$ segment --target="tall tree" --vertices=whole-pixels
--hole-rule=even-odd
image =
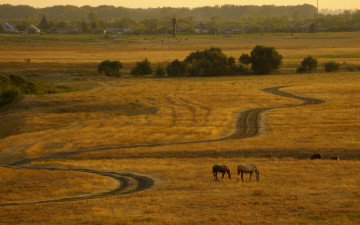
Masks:
[[[88,16],[89,21],[90,25],[93,29],[97,27],[99,27],[100,23],[100,19],[97,13],[93,11],[91,11]]]
[[[40,22],[39,27],[41,29],[48,29],[49,28],[49,24],[47,20],[45,15],[44,14]]]

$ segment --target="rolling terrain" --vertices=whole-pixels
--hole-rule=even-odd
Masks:
[[[359,72],[320,73],[297,75],[281,71],[281,75],[198,78],[110,78],[94,75],[93,64],[97,61],[68,63],[68,58],[59,54],[55,64],[34,60],[46,57],[41,50],[27,53],[34,61],[28,65],[20,61],[6,62],[12,53],[2,52],[0,70],[4,72],[19,71],[32,79],[48,80],[57,85],[73,88],[74,92],[37,96],[25,96],[21,99],[0,109],[0,207],[0,224],[260,224],[358,224],[360,220],[359,204],[360,156],[359,152],[360,76]],[[314,53],[331,46],[331,51],[341,60],[356,62],[356,43],[352,50],[347,52],[351,57],[339,56],[358,36],[336,34],[327,38],[306,36],[307,41],[297,46],[299,51],[287,47],[289,42],[277,42],[289,61],[297,61],[306,52],[305,43],[312,39],[319,46]],[[235,169],[240,163],[254,163],[260,171],[260,182],[253,180],[237,183]],[[226,164],[232,169],[233,180],[213,181],[211,166],[216,163]],[[202,40],[197,43],[188,40],[189,48],[176,41],[173,47],[184,54],[190,50],[211,44]],[[128,54],[140,61],[145,54],[131,50],[143,47],[130,45]],[[53,53],[48,41],[33,40],[40,48]],[[26,44],[12,43],[15,49],[28,52]],[[310,155],[319,152],[324,156],[323,160],[309,160]],[[167,61],[160,54],[169,55],[159,49],[154,51],[160,62]],[[277,45],[276,37],[263,37],[270,45]],[[236,49],[250,48],[255,42],[251,42],[247,45],[241,42]],[[76,49],[84,48],[84,55],[89,47],[86,43]],[[340,156],[340,161],[328,160],[334,156]],[[100,42],[94,45],[96,49],[105,43]],[[339,44],[341,37],[349,41]],[[227,43],[214,39],[215,44]],[[149,40],[137,40],[143,44]]]

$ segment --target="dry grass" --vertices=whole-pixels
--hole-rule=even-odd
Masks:
[[[0,203],[19,203],[34,202],[61,198],[87,195],[95,193],[99,193],[111,190],[117,187],[118,183],[109,178],[90,174],[87,173],[63,171],[48,171],[26,170],[12,169],[1,167],[0,172],[1,176],[0,181],[1,184],[0,189]]]
[[[128,39],[110,43],[103,41],[91,43],[32,41],[28,43],[14,42],[11,48],[0,46],[0,70],[29,72],[42,70],[50,73],[36,78],[50,80],[57,85],[74,87],[83,91],[42,96],[28,96],[0,110],[0,165],[6,165],[29,157],[48,156],[57,153],[107,146],[166,143],[219,138],[231,133],[234,128],[234,119],[239,112],[252,108],[269,107],[300,104],[300,100],[286,98],[262,92],[263,88],[286,85],[285,91],[304,96],[327,100],[324,104],[274,109],[264,113],[260,121],[261,135],[247,139],[200,143],[122,148],[76,155],[69,158],[34,162],[33,165],[66,168],[87,168],[96,170],[140,173],[155,179],[155,187],[149,190],[128,195],[77,201],[0,207],[0,224],[360,224],[359,164],[360,128],[360,73],[349,73],[202,78],[142,79],[111,79],[87,74],[98,61],[112,57],[132,63],[146,55],[152,60],[161,62],[184,57],[191,51],[212,46],[222,47],[226,53],[237,57],[245,51],[249,52],[255,44],[275,45],[286,58],[286,62],[293,63],[310,54],[328,59],[335,55],[338,61],[358,61],[359,35],[341,33],[328,36],[323,34],[292,36],[236,36],[225,39],[204,37],[178,41],[166,40],[167,46],[158,46],[156,39]],[[13,202],[24,202],[76,196],[105,191],[115,187],[114,181],[94,175],[77,172],[41,171],[0,168],[0,203]],[[237,183],[235,175],[232,181],[214,182],[210,170],[213,163],[226,163],[234,172],[237,164],[247,162],[256,164],[260,171],[260,181]],[[318,161],[306,160],[315,152],[321,152],[326,159],[337,154],[341,161],[322,160]],[[32,58],[33,64],[22,65],[22,58]],[[64,48],[54,53],[54,43]],[[49,64],[54,60],[61,64]],[[64,64],[64,71],[58,70]],[[109,55],[109,48],[114,51]],[[90,47],[94,50],[89,54]]]
[[[12,46],[10,49],[7,45],[0,45],[0,49],[1,53],[0,62],[24,62],[24,59],[30,58],[32,63],[97,63],[105,59],[114,59],[119,60],[125,63],[130,63],[141,60],[146,56],[151,62],[169,62],[176,58],[183,59],[191,52],[211,46],[221,47],[227,54],[238,58],[241,54],[250,52],[253,47],[258,44],[263,45],[274,46],[288,60],[295,59],[299,59],[310,54],[314,56],[326,58],[335,58],[360,62],[358,50],[360,46],[360,39],[358,33],[320,33],[318,34],[296,34],[295,36],[287,35],[251,35],[217,36],[180,36],[176,39],[157,36],[149,37],[145,38],[136,36],[130,37],[127,36],[117,40],[113,40],[99,39],[95,41],[89,41],[85,42],[80,38],[75,37],[66,41],[56,41],[43,39],[37,40],[35,36],[34,39],[22,40],[22,37],[12,36],[13,41],[9,41],[6,35],[0,35],[0,39]]]
[[[4,138],[0,142],[1,151],[8,156],[1,163],[8,163],[27,157],[52,154],[56,152],[72,151],[102,146],[109,146],[164,143],[218,138],[231,133],[234,128],[234,119],[238,112],[253,108],[278,106],[301,103],[301,101],[272,95],[262,92],[262,88],[280,85],[298,85],[284,89],[301,95],[310,96],[328,100],[325,104],[279,109],[266,112],[262,120],[262,132],[267,134],[255,138],[229,141],[225,143],[204,143],[174,146],[172,150],[185,151],[193,150],[201,151],[214,149],[232,151],[241,149],[250,151],[260,149],[270,150],[268,154],[286,150],[272,156],[290,156],[303,158],[315,151],[332,154],[339,154],[340,158],[350,159],[354,157],[353,151],[358,149],[360,136],[358,119],[359,111],[359,91],[357,87],[360,81],[360,75],[352,73],[338,73],[340,74],[283,76],[211,78],[205,79],[200,78],[158,79],[130,79],[99,81],[95,77],[93,82],[97,82],[97,87],[88,91],[53,95],[41,97],[27,96],[21,101],[14,104],[2,113],[1,127],[11,127],[0,132]],[[166,146],[151,148],[155,151],[168,151]],[[298,151],[305,148],[306,152]]]
[[[116,224],[122,221],[126,224],[218,224],[257,224],[262,223],[272,224],[315,223],[326,224],[330,223],[355,224],[359,222],[360,210],[359,190],[360,168],[359,161],[319,161],[284,159],[280,160],[251,158],[183,158],[179,160],[175,158],[123,159],[95,160],[85,160],[55,162],[48,162],[52,166],[68,168],[75,167],[84,167],[101,170],[124,171],[147,174],[155,179],[157,185],[153,189],[132,195],[93,200],[83,201],[72,203],[57,203],[55,209],[53,205],[42,206],[42,209],[51,213],[59,208],[63,210],[61,214],[69,213],[70,217],[57,216],[59,224],[65,224],[74,221],[85,224],[91,221],[96,224]],[[212,181],[211,167],[213,163],[226,163],[234,172],[237,164],[246,162],[255,163],[260,170],[260,182],[256,181],[255,176],[251,182],[245,174],[245,183],[237,182],[234,173],[232,182],[227,179],[219,182]],[[45,220],[29,215],[31,223],[36,223]],[[26,213],[31,207],[16,207]],[[75,209],[67,209],[68,205],[75,205]],[[16,211],[7,209],[10,216]],[[86,213],[80,211],[85,209]]]

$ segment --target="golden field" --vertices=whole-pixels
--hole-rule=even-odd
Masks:
[[[42,96],[27,96],[0,109],[0,163],[4,166],[29,158],[46,157],[23,165],[34,169],[19,169],[15,167],[0,167],[0,224],[358,224],[360,220],[360,88],[360,72],[350,72],[283,75],[293,70],[296,63],[309,54],[319,57],[319,62],[333,60],[348,64],[358,64],[359,36],[356,32],[333,34],[289,35],[277,36],[183,37],[178,40],[166,39],[161,43],[157,37],[79,43],[75,41],[60,42],[52,40],[8,41],[13,48],[0,47],[0,72],[20,71],[31,78],[49,80],[55,84],[75,88],[80,91]],[[198,78],[108,78],[95,75],[96,63],[105,59],[117,59],[130,65],[146,57],[157,64],[186,57],[190,52],[212,46],[221,47],[225,53],[237,58],[244,52],[248,53],[257,44],[274,46],[284,57],[285,68],[280,71],[281,75]],[[150,177],[156,183],[150,189],[130,194],[91,199],[41,203],[35,202],[63,198],[81,196],[110,191],[120,184],[108,177],[71,170],[80,168],[120,173],[130,173]],[[236,117],[247,109],[289,106],[265,111],[259,119],[260,132],[256,137],[215,141],[234,132]],[[301,100],[270,94],[261,89],[285,85],[281,90],[300,96],[322,99],[326,103],[300,106]],[[250,182],[246,173],[244,183],[237,181],[236,166],[241,163],[254,163],[260,171],[260,182],[254,176]],[[213,181],[211,166],[216,163],[227,164],[232,171],[233,180]],[[323,153],[324,160],[308,160],[316,152]],[[64,171],[49,171],[40,168],[58,168]],[[333,156],[340,156],[340,161],[327,160]],[[32,64],[24,64],[24,58],[31,58]],[[35,203],[31,204],[5,205],[9,203]],[[131,185],[140,185],[132,180]],[[66,152],[79,152],[70,155]]]

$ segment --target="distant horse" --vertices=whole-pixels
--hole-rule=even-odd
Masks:
[[[222,180],[224,177],[225,173],[228,173],[228,176],[231,181],[231,172],[229,168],[225,165],[221,165],[215,164],[214,166],[213,164],[212,171],[214,178],[214,180],[217,181],[218,179],[217,174],[218,172],[222,173]]]
[[[322,159],[322,155],[319,153],[315,153],[317,154],[313,154],[311,157],[311,159]]]
[[[242,181],[244,181],[243,178],[243,173],[250,173],[250,175],[249,182],[251,179],[252,173],[255,172],[256,174],[257,181],[259,181],[259,171],[254,164],[240,164],[237,168],[238,180],[239,182],[239,175],[241,172],[241,177]]]
[[[333,157],[331,157],[331,160],[339,160],[339,157],[337,156]]]

